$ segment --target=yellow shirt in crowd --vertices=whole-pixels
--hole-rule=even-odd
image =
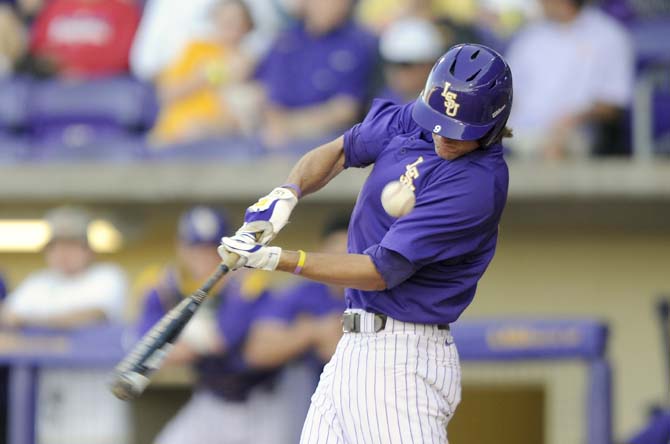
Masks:
[[[230,57],[230,51],[218,43],[204,40],[191,42],[185,49],[175,63],[160,74],[158,81],[159,86],[173,84],[185,81],[198,73],[213,68],[219,68],[218,81],[209,83],[204,83],[202,88],[185,97],[176,100],[166,105],[162,108],[152,135],[155,140],[162,142],[168,142],[182,139],[186,136],[200,127],[211,127],[222,121],[226,114],[225,105],[220,96],[220,86],[225,82],[224,71],[225,63]]]

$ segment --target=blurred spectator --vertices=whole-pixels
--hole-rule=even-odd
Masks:
[[[670,411],[657,411],[652,417],[648,425],[640,431],[632,438],[628,441],[628,444],[668,444],[670,441]]]
[[[111,264],[96,264],[87,240],[87,229],[90,219],[85,211],[70,206],[51,210],[46,216],[51,232],[51,239],[45,250],[47,269],[30,274],[8,297],[2,308],[0,324],[7,328],[36,327],[59,329],[75,329],[107,322],[120,322],[123,312],[127,286],[125,274],[118,266]],[[128,406],[110,396],[106,386],[108,379],[108,369],[92,370],[64,368],[41,369],[37,396],[36,441],[42,444],[112,442],[123,444],[129,440],[130,422]],[[104,418],[104,421],[82,421],[82,405],[92,418]]]
[[[211,33],[211,26],[210,12],[218,0],[148,0],[131,52],[131,68],[134,75],[146,81],[154,80],[166,67],[172,65],[188,43]],[[244,0],[251,11],[257,30],[245,40],[244,46],[254,57],[258,57],[266,49],[269,40],[286,21],[290,14],[289,4],[292,0]]]
[[[195,390],[189,401],[163,429],[155,441],[159,444],[205,443],[210,444],[240,443],[281,444],[285,442],[281,436],[286,425],[282,423],[280,412],[287,407],[281,403],[274,390],[277,371],[273,369],[253,370],[246,365],[242,355],[248,329],[255,325],[257,313],[268,300],[263,274],[241,270],[224,278],[216,287],[182,333],[167,359],[166,364],[192,364],[196,373]],[[229,227],[223,215],[208,207],[195,207],[184,213],[179,221],[176,263],[166,269],[158,284],[146,294],[138,326],[139,334],[144,334],[169,310],[200,286],[221,261],[216,250],[222,236],[228,234]]]
[[[137,5],[131,0],[51,0],[39,14],[33,26],[30,49],[34,59],[33,70],[40,74],[56,74],[69,77],[86,78],[115,75],[127,72],[129,65],[129,52],[141,13]]]
[[[225,93],[226,88],[246,78],[252,69],[252,60],[240,47],[242,40],[253,28],[252,16],[242,0],[218,0],[211,10],[212,31],[208,37],[190,42],[176,61],[159,76],[157,86],[162,108],[151,138],[158,143],[179,142],[236,132],[238,126],[234,116],[227,110]]]
[[[7,287],[4,279],[1,274],[0,277],[0,302],[4,301],[4,300],[7,295]]]
[[[631,100],[633,77],[633,60],[632,45],[626,32],[616,21],[598,10],[584,6],[585,0],[541,0],[546,19],[529,26],[518,35],[509,48],[508,60],[514,76],[515,90],[514,104],[510,120],[515,136],[509,144],[516,156],[560,159],[569,156],[583,156],[593,152],[604,151],[603,145],[613,152],[617,137],[603,138],[615,135],[615,130],[620,129],[623,111]]]
[[[12,7],[8,4],[0,3],[0,78],[11,74],[14,72],[17,62],[23,57],[26,47],[26,32],[22,24],[16,15]]]
[[[428,20],[417,18],[407,18],[398,21],[390,25],[383,33],[380,40],[380,51],[384,64],[384,73],[386,88],[381,92],[380,97],[402,104],[415,100],[423,88],[434,63],[446,51],[442,36],[437,28]]]
[[[245,351],[245,356],[250,363],[262,367],[272,367],[283,366],[292,361],[297,363],[288,367],[283,374],[283,384],[290,386],[290,402],[292,407],[285,421],[291,425],[294,435],[290,442],[298,442],[303,423],[309,408],[310,398],[315,389],[323,367],[331,358],[342,334],[341,316],[346,307],[343,288],[310,281],[304,281],[287,289],[273,298],[274,307],[266,310],[260,315],[260,319],[251,330]],[[347,232],[349,217],[339,215],[328,220],[322,232],[320,251],[331,253],[347,253]]]
[[[71,207],[62,207],[50,211],[46,216],[51,232],[51,239],[45,249],[46,269],[35,272],[27,277],[7,298],[0,317],[1,324],[11,327],[75,328],[101,322],[120,321],[123,315],[127,286],[125,274],[119,267],[113,264],[98,264],[94,262],[94,254],[87,241],[87,232],[90,216],[82,209]]]
[[[312,138],[344,128],[355,120],[369,88],[377,53],[375,38],[351,19],[353,0],[307,0],[302,7],[303,19],[301,23],[279,35],[268,55],[261,63],[256,74],[265,89],[267,101],[260,109],[265,116],[260,130],[264,141],[271,146],[280,146],[291,140]]]

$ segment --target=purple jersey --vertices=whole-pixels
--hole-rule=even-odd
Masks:
[[[251,389],[262,384],[271,384],[277,372],[273,370],[254,370],[249,368],[243,359],[242,350],[247,333],[265,304],[269,304],[269,294],[265,292],[251,295],[244,292],[240,280],[232,278],[226,286],[216,294],[211,295],[205,302],[215,304],[216,319],[219,330],[226,343],[226,352],[222,355],[203,356],[194,365],[197,375],[197,387],[207,389],[228,400],[235,401],[244,400]],[[176,273],[169,269],[159,285],[149,291],[145,298],[143,308],[138,325],[139,334],[143,335],[168,311],[186,296],[180,290]]]
[[[506,201],[508,185],[508,172],[500,144],[477,150],[451,161],[440,158],[435,152],[431,133],[420,128],[411,117],[413,104],[399,106],[387,101],[375,100],[365,120],[344,134],[345,167],[374,166],[358,197],[349,226],[348,249],[350,253],[369,254],[389,288],[382,291],[345,290],[348,307],[387,315],[401,321],[432,324],[450,323],[456,320],[473,299],[477,284],[494,255],[500,218]],[[400,180],[415,190],[416,204],[412,212],[398,219],[390,216],[383,210],[380,198],[383,187],[392,180]]]
[[[377,45],[374,36],[351,21],[324,35],[318,36],[310,35],[301,24],[280,34],[269,53],[260,64],[255,75],[267,89],[270,100],[275,104],[289,108],[301,107],[322,103],[338,95],[347,95],[360,100],[364,99],[373,72]]]
[[[287,323],[293,322],[301,315],[306,314],[315,317],[325,316],[342,313],[346,307],[343,297],[334,292],[332,287],[321,283],[310,281],[304,281],[283,291],[271,296],[271,302],[265,304],[257,316],[260,322],[264,319],[277,320]],[[308,364],[316,368],[318,376],[324,363],[310,352],[306,357]]]
[[[286,322],[292,322],[302,314],[306,314],[316,317],[325,316],[336,313],[341,314],[346,307],[344,299],[335,292],[327,285],[321,283],[310,281],[301,281],[300,283],[276,294],[272,296],[273,303],[265,304],[258,317],[261,318],[280,320]]]

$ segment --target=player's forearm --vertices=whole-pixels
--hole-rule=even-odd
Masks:
[[[342,136],[333,141],[325,144],[309,152],[303,156],[293,168],[288,177],[287,182],[298,185],[301,189],[304,196],[317,191],[324,186],[344,169],[344,137]]]
[[[286,325],[278,323],[265,323],[252,329],[247,339],[243,350],[245,361],[254,368],[272,368],[281,366],[307,351],[313,345],[313,329],[307,320],[298,320],[294,325]]]
[[[369,255],[355,254],[311,253],[307,253],[305,262],[300,273],[303,277],[323,283],[369,291],[382,290],[388,287]],[[299,261],[299,252],[284,250],[281,254],[277,269],[285,272],[294,272]]]
[[[91,309],[84,309],[71,313],[60,315],[56,315],[45,318],[36,319],[30,318],[23,318],[20,325],[27,327],[37,327],[63,329],[75,328],[107,320],[106,314],[102,309],[93,308]]]
[[[303,108],[296,110],[284,110],[286,129],[290,135],[295,137],[316,136],[345,127],[350,124],[355,119],[358,108],[358,103],[354,98],[346,96],[340,96],[330,100],[323,104]]]

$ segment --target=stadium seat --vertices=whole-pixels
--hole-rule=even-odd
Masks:
[[[628,27],[632,37],[639,69],[645,68],[651,65],[666,64],[670,62],[670,45],[667,44],[668,31],[670,28],[670,17],[635,21],[629,24]]]
[[[115,163],[133,162],[144,158],[145,146],[143,137],[133,135],[109,134],[105,137],[100,137],[100,133],[85,126],[73,126],[64,132],[65,136],[63,139],[54,138],[45,138],[34,141],[29,156],[31,162],[50,162],[54,163],[61,162],[92,162]]]
[[[228,137],[224,138],[207,139],[190,142],[150,148],[146,156],[148,160],[165,162],[189,160],[196,161],[205,161],[214,159],[235,162],[243,161],[252,159],[262,154],[263,150],[255,141],[241,137]]]
[[[0,132],[0,164],[13,164],[26,161],[30,159],[31,150],[30,149],[31,145],[27,137],[23,136]]]
[[[150,127],[155,117],[157,107],[152,88],[131,78],[122,77],[120,78],[106,79],[78,82],[67,82],[51,80],[34,84],[30,96],[28,118],[30,126],[34,133],[39,135],[62,131],[74,124],[103,128],[103,132],[112,128],[117,128],[119,132],[141,132]]]
[[[30,81],[25,78],[20,78],[0,78],[0,132],[16,132],[25,128],[27,117],[27,105],[30,85]]]

